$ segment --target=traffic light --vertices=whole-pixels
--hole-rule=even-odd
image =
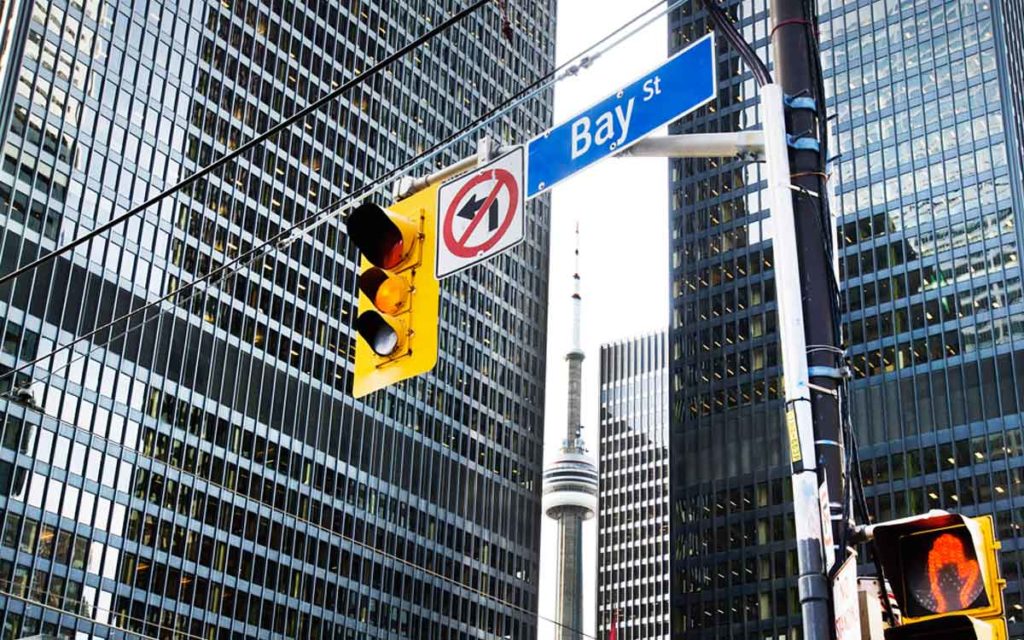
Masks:
[[[357,333],[353,396],[360,397],[401,380],[421,374],[433,368],[437,359],[439,284],[434,275],[437,189],[434,185],[392,205],[387,209],[370,202],[363,203],[348,216],[347,225],[349,236],[362,253],[361,269],[358,278],[359,300],[355,326]]]
[[[1000,578],[997,551],[1001,545],[995,538],[992,516],[970,517],[933,510],[927,514],[878,524],[872,527],[876,551],[902,613],[902,625],[885,631],[886,640],[937,639],[960,640],[1005,640],[1007,633],[1003,612],[1002,589],[1006,582]]]

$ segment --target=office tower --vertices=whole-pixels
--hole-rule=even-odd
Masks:
[[[442,284],[440,358],[436,371],[356,401],[350,397],[357,255],[338,219],[235,274],[176,297],[160,316],[122,338],[125,323],[95,336],[72,361],[65,353],[36,367],[33,374],[57,373],[32,389],[41,410],[3,400],[2,478],[12,478],[0,500],[0,636],[270,638],[524,638],[536,632],[548,232],[547,204],[529,208],[530,236],[518,249]],[[461,8],[463,3],[390,0],[297,5],[286,2],[117,2],[36,0],[17,4],[11,30],[21,52],[4,69],[3,87],[11,87],[0,174],[1,272],[74,238],[191,174],[357,74]],[[551,66],[554,2],[541,2],[519,16],[513,45],[500,37],[500,15],[489,5],[319,113],[113,231],[0,291],[1,374],[234,259],[293,223],[364,187],[471,122]],[[496,132],[514,141],[549,126],[550,94],[496,124]],[[470,139],[449,160],[476,150]]]
[[[557,456],[544,471],[543,508],[547,516],[558,521],[557,573],[555,634],[556,640],[579,640],[583,639],[583,572],[582,523],[595,515],[597,508],[598,478],[596,468],[587,453],[582,435],[581,413],[582,365],[585,355],[580,344],[581,328],[581,307],[579,261],[579,231],[577,226],[576,239],[576,270],[574,274],[572,344],[565,358],[568,363],[568,387],[566,436]]]
[[[849,395],[871,515],[879,521],[941,507],[969,515],[994,514],[1004,549],[1001,558],[1011,638],[1023,633],[1019,534],[1024,515],[1016,505],[1024,494],[1024,443],[1021,430],[1024,407],[1024,295],[1020,257],[1024,210],[1024,175],[1021,163],[1022,31],[1024,8],[1017,2],[898,3],[872,9],[871,20],[834,2],[830,8],[825,58],[837,121],[834,131],[845,160],[838,165],[837,189],[844,279],[845,323],[854,378]]]
[[[662,332],[602,346],[600,354],[600,377],[601,393],[599,474],[600,478],[598,536],[598,596],[597,603],[598,637],[604,638],[611,628],[612,618],[616,616],[617,637],[623,640],[668,640],[670,632],[668,401],[668,335]]]
[[[672,638],[718,638],[733,632],[737,637],[786,638],[800,622],[795,589],[796,553],[789,493],[788,458],[784,457],[782,409],[771,251],[765,198],[760,195],[764,167],[738,159],[672,161],[670,171],[670,234],[672,303],[669,336],[670,401],[669,432],[670,455]],[[759,123],[757,85],[736,54],[718,39],[719,98],[687,118],[682,132],[706,132],[748,129]],[[739,16],[738,27],[766,61],[768,52],[767,3],[740,2],[726,5]],[[710,27],[705,14],[688,4],[670,15],[670,50],[675,51],[704,35]]]
[[[845,2],[820,1],[821,46],[832,135],[833,174],[842,276],[843,328],[853,374],[849,399],[872,517],[879,520],[945,507],[970,515],[995,512],[1004,544],[1003,563],[1012,636],[1021,632],[1018,539],[1023,514],[1014,506],[1022,488],[1021,402],[1024,325],[1019,254],[1022,203],[1020,142],[1021,8],[1012,2]],[[764,173],[754,164],[718,160],[676,162],[672,170],[672,475],[673,630],[689,638],[746,637],[797,638],[800,616],[794,581],[796,561],[787,456],[780,439],[783,423],[769,223],[760,190]],[[693,118],[693,130],[727,130],[758,124],[756,84],[731,51],[721,48],[719,101]],[[765,3],[729,2],[745,35],[768,60],[770,23]],[[706,18],[685,8],[671,17],[672,48],[679,48],[705,33]]]

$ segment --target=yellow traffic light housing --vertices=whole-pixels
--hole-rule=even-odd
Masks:
[[[886,631],[886,639],[932,638],[1004,640],[1006,636],[1002,591],[1006,581],[1000,578],[997,551],[1001,545],[995,538],[992,516],[970,517],[933,510],[927,514],[878,524],[872,528],[877,553],[884,570],[893,587],[893,594],[903,614],[902,625]]]
[[[436,184],[386,208],[367,202],[358,207],[347,217],[348,234],[362,253],[360,274],[358,278],[359,300],[355,328],[357,332],[353,396],[360,397],[399,381],[431,370],[436,364],[438,349],[439,284],[434,274],[437,188]]]

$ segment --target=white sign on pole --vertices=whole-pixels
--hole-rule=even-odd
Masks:
[[[857,575],[856,553],[851,552],[836,575],[833,584],[833,593],[835,617],[836,640],[862,640],[861,632]]]
[[[440,280],[509,249],[525,239],[523,179],[524,169],[524,152],[521,146],[487,164],[442,184],[438,192],[438,220],[435,276]]]
[[[827,480],[819,486],[819,503],[822,531],[822,542],[824,549],[825,567],[826,571],[830,571],[836,560],[835,545],[831,520],[831,511],[829,503]]]

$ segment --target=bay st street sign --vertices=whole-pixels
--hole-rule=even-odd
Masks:
[[[623,150],[653,131],[687,114],[712,100],[716,94],[716,75],[714,34],[708,34],[642,77],[564,123],[527,142],[527,158],[526,197],[532,198],[551,188],[555,184],[600,160]]]

